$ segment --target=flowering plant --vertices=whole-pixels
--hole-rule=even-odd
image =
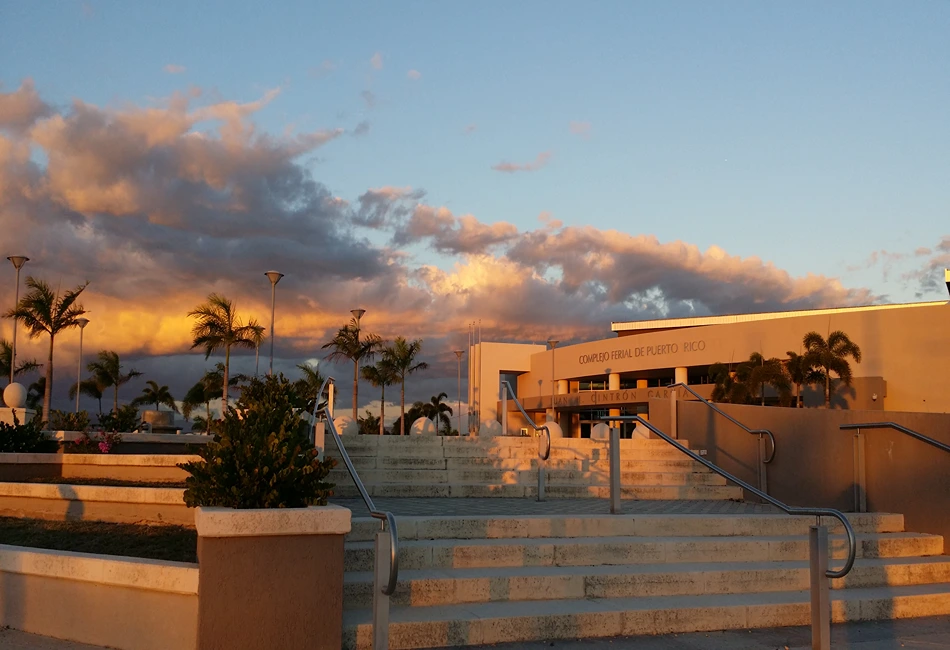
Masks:
[[[88,432],[83,432],[80,438],[64,446],[64,452],[69,453],[96,454],[97,453],[106,454],[111,453],[122,440],[121,435],[116,433],[108,433],[106,432],[89,434]]]

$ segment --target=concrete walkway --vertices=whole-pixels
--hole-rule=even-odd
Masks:
[[[472,647],[467,650],[549,650],[553,648],[561,650],[719,650],[751,650],[772,649],[805,650],[810,648],[810,629],[806,627],[779,628],[640,637],[502,644]],[[926,618],[838,624],[832,626],[833,647],[857,650],[889,650],[899,648],[935,650],[950,650],[950,616]],[[6,629],[0,631],[0,650],[101,650],[100,647],[49,638]]]

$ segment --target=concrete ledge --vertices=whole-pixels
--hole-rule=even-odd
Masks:
[[[144,467],[175,467],[181,463],[201,460],[198,455],[135,454],[73,454],[53,453],[49,454],[37,453],[0,453],[0,464],[37,464],[90,465]]]
[[[194,526],[194,511],[183,504],[183,489],[68,485],[64,484],[11,483],[0,483],[0,515],[58,520],[102,521],[120,523],[156,523],[189,526]]]
[[[82,553],[4,545],[0,544],[0,573],[41,576],[93,583],[102,586],[116,586],[188,595],[198,595],[198,568],[197,564]]]
[[[0,625],[32,633],[73,641],[123,650],[192,650],[197,647],[198,587],[198,565],[5,546],[0,547]]]
[[[198,434],[166,434],[130,433],[120,433],[123,444],[130,443],[157,443],[186,444],[205,444],[213,439],[212,435]],[[71,442],[82,438],[82,432],[74,431],[48,431],[44,433],[50,438],[63,442]]]
[[[331,504],[326,506],[316,506],[307,508],[259,509],[246,510],[226,508],[198,507],[195,513],[195,524],[199,537],[249,537],[307,535],[343,535],[351,531],[351,510]]]
[[[0,497],[25,497],[37,499],[65,499],[92,502],[109,502],[155,504],[183,504],[183,490],[174,488],[151,488],[77,485],[60,484],[12,483],[0,483]]]

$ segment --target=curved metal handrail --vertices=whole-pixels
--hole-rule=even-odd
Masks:
[[[635,421],[645,426],[652,432],[707,468],[782,510],[788,515],[817,516],[830,516],[839,520],[842,524],[848,538],[848,556],[843,567],[836,571],[829,569],[824,574],[830,578],[841,578],[848,574],[854,564],[856,553],[856,538],[852,525],[839,510],[828,508],[802,508],[789,506],[752,486],[715,465],[686,447],[639,416],[607,416],[598,419],[605,421]]]
[[[840,430],[891,428],[944,451],[950,452],[950,446],[913,430],[893,422],[877,422],[873,423],[857,423],[841,425]]]
[[[507,390],[512,399],[525,420],[536,432],[543,431],[546,444],[545,451],[542,453],[539,447],[539,459],[547,461],[550,456],[551,444],[550,429],[546,424],[540,425],[536,425],[533,420],[525,410],[512,389],[510,382],[504,379],[501,383]],[[502,417],[506,417],[505,413]]]
[[[751,429],[719,408],[712,402],[706,399],[700,395],[688,385],[683,383],[677,383],[669,386],[670,389],[680,388],[684,389],[713,410],[733,423],[748,433],[756,435],[768,435],[771,445],[771,452],[767,458],[763,459],[763,463],[767,464],[773,461],[776,451],[776,443],[773,433],[767,429]]]
[[[336,381],[331,377],[327,377],[317,395],[311,420],[312,433],[313,437],[318,416],[318,412],[323,415],[328,429],[335,442],[343,460],[371,516],[386,523],[381,524],[384,531],[388,528],[390,539],[390,568],[388,584],[380,590],[386,595],[392,595],[396,588],[398,577],[398,539],[396,521],[394,515],[390,512],[377,509],[360,478],[345,448],[329,412],[328,400],[321,402],[321,398],[329,384]]]

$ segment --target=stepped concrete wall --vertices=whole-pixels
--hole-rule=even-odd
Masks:
[[[777,452],[773,461],[767,466],[769,494],[792,505],[833,507],[846,511],[854,511],[854,432],[839,429],[842,424],[891,421],[950,445],[950,414],[784,408],[721,404],[720,408],[751,428],[765,428],[772,431],[776,439]],[[893,430],[864,430],[867,480],[867,510],[874,512],[898,512],[904,514],[908,529],[950,537],[950,454]],[[706,448],[709,460],[750,483],[756,485],[757,437],[748,434],[698,402],[678,402],[677,407],[677,426],[679,437],[688,440],[692,448]],[[670,431],[669,401],[655,400],[650,403],[651,421],[664,431]]]

